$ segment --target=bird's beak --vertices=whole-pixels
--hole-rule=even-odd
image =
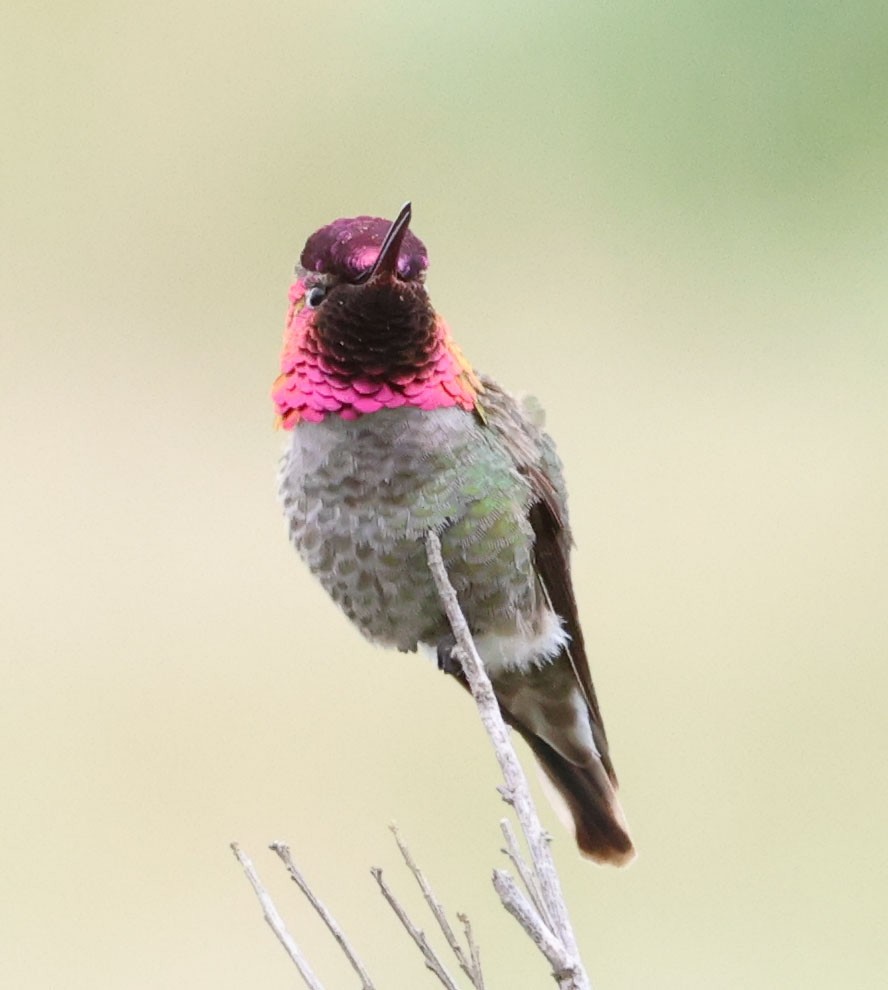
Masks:
[[[379,276],[393,278],[396,274],[401,245],[410,223],[411,217],[411,203],[407,202],[402,208],[386,234],[380,249],[378,257],[372,267],[357,280],[361,284]]]

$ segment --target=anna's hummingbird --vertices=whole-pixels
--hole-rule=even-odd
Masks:
[[[441,667],[463,679],[449,658],[453,640],[426,560],[425,535],[430,528],[439,534],[446,567],[507,721],[526,739],[545,773],[570,808],[580,852],[598,861],[624,865],[635,854],[616,792],[617,783],[590,674],[569,571],[570,534],[561,465],[534,400],[518,401],[487,377],[475,373],[452,339],[446,322],[434,311],[424,284],[428,253],[409,227],[412,212],[408,202],[394,222],[366,216],[336,220],[308,237],[292,287],[280,372],[272,391],[282,428],[292,431],[292,443],[281,464],[280,492],[293,544],[328,593],[367,638],[379,644],[414,652],[420,644],[437,651]]]

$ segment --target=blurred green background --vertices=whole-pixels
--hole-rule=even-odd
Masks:
[[[339,615],[288,548],[274,488],[281,435],[273,433],[269,386],[276,373],[289,275],[307,234],[338,215],[393,214],[407,197],[431,254],[430,292],[476,366],[541,397],[567,467],[577,541],[574,575],[639,861],[625,873],[586,866],[545,805],[585,961],[598,988],[883,987],[885,978],[888,463],[888,110],[888,15],[884,3],[354,3],[8,3],[1,12],[0,315],[3,540],[0,723],[0,983],[6,987],[294,987],[298,977],[268,930],[226,843],[243,842],[328,988],[357,984],[264,844],[282,838],[364,954],[381,988],[434,986],[366,873],[373,863],[418,906],[385,825],[396,818],[447,905],[472,915],[492,988],[550,986],[545,963],[495,902],[488,873],[500,860],[495,765],[471,704],[423,659],[373,650]]]

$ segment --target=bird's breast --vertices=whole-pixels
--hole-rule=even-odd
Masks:
[[[472,624],[483,628],[489,615],[510,616],[530,607],[533,594],[532,535],[527,519],[528,488],[505,451],[488,437],[473,415],[455,407],[428,411],[406,408],[385,410],[351,421],[331,417],[319,423],[301,423],[292,433],[292,444],[281,465],[280,490],[294,546],[330,594],[365,634],[376,641],[412,650],[419,641],[435,643],[447,630],[426,561],[424,539],[429,528],[441,533],[445,562]]]

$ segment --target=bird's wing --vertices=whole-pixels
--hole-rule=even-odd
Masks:
[[[535,537],[534,550],[536,571],[543,591],[552,609],[562,620],[570,639],[564,650],[588,705],[593,735],[604,769],[615,787],[617,780],[609,755],[605,729],[593,684],[571,579],[569,559],[572,542],[568,518],[566,488],[559,459],[552,440],[544,430],[542,411],[534,399],[516,400],[486,376],[482,376],[481,415],[487,427],[496,432],[498,439],[509,452],[519,472],[527,478],[535,497],[529,511],[529,518]]]

